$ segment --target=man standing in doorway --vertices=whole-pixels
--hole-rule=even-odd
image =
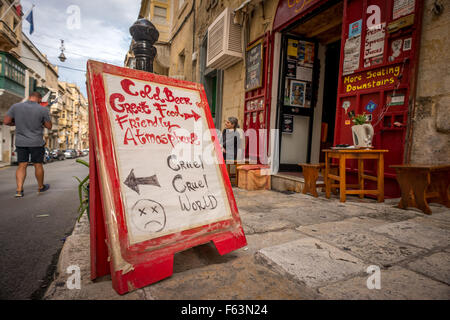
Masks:
[[[24,197],[23,185],[26,177],[27,166],[30,158],[35,168],[35,174],[38,184],[38,193],[46,192],[49,188],[49,184],[44,184],[44,174],[43,163],[45,150],[44,148],[45,142],[43,138],[43,131],[44,127],[50,130],[52,125],[48,109],[40,105],[42,97],[39,92],[33,92],[26,102],[18,103],[11,106],[4,119],[4,124],[12,126],[16,125],[16,145],[18,156],[18,167],[16,171],[16,178],[17,188],[15,197]]]

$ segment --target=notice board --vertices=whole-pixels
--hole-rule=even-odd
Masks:
[[[248,91],[261,87],[262,85],[263,73],[262,75],[263,67],[263,43],[262,39],[261,39],[247,48],[246,51],[246,69],[245,86],[245,90]]]
[[[172,274],[173,255],[177,252],[212,241],[221,255],[246,245],[246,241],[232,190],[204,90],[202,85],[136,70],[114,66],[89,60],[87,66],[87,74],[90,109],[91,150],[96,169],[90,178],[97,191],[91,190],[91,201],[102,203],[92,207],[98,212],[91,212],[91,270],[94,278],[104,273],[95,268],[101,266],[107,255],[114,288],[121,294],[160,280]],[[106,233],[108,255],[104,251],[99,234]]]

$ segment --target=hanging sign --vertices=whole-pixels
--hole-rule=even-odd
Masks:
[[[204,90],[201,85],[135,70],[113,66],[88,60],[87,70],[89,99],[93,125],[90,133],[93,137],[98,181],[96,185],[100,187],[104,221],[96,221],[93,225],[105,224],[113,287],[121,294],[160,280],[171,275],[174,253],[212,240],[221,255],[243,246],[246,242],[230,183],[223,160]]]

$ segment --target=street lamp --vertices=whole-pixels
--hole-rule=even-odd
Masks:
[[[132,48],[135,58],[135,69],[141,70],[149,72],[153,72],[153,61],[156,55],[157,51],[153,44],[157,41],[159,37],[159,33],[155,26],[147,19],[138,19],[129,29],[131,35],[134,41]]]
[[[64,44],[64,40],[61,39],[61,45],[60,47],[61,53],[58,58],[60,58],[58,59],[62,62],[65,62],[66,58],[64,54],[65,49]]]

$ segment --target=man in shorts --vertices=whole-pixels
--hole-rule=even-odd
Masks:
[[[38,194],[49,190],[50,184],[44,184],[44,174],[43,163],[45,150],[44,148],[45,142],[43,138],[43,131],[44,127],[50,130],[52,125],[48,109],[40,105],[42,97],[39,92],[33,92],[27,101],[21,103],[17,103],[11,106],[4,119],[4,125],[16,126],[16,145],[18,157],[18,167],[16,171],[16,178],[17,188],[15,197],[24,197],[23,185],[26,177],[27,167],[30,157],[35,169],[35,174],[38,184]]]

